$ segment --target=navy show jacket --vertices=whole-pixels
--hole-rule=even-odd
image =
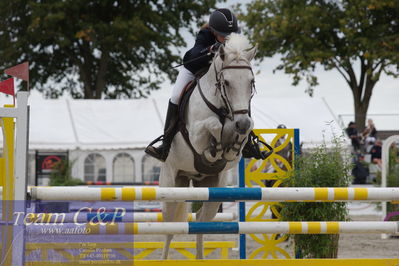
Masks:
[[[199,31],[196,37],[194,47],[187,51],[184,56],[183,61],[184,65],[188,70],[194,74],[200,70],[205,68],[209,68],[213,58],[214,54],[212,53],[197,60],[192,61],[187,63],[187,61],[197,58],[206,54],[209,52],[209,47],[216,43],[217,41],[214,35],[209,28],[204,28]]]

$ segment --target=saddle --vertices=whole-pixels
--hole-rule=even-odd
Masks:
[[[180,96],[179,107],[178,105],[179,115],[179,120],[183,120],[184,122],[184,114],[191,95],[197,84],[197,81],[203,77],[201,76],[204,76],[208,70],[208,68],[204,68],[195,73],[194,76],[195,74],[195,79],[189,82],[184,88]]]

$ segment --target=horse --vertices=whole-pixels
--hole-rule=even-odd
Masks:
[[[241,152],[253,127],[253,121],[250,116],[250,103],[255,90],[253,73],[250,62],[255,56],[257,48],[250,45],[249,40],[243,35],[232,33],[227,39],[225,44],[220,46],[207,72],[198,81],[187,100],[187,104],[182,116],[179,131],[173,139],[168,157],[161,170],[159,186],[164,187],[189,187],[191,180],[193,187],[226,187],[226,174],[228,170],[236,166],[241,157]],[[162,210],[164,222],[186,222],[188,210],[186,202],[164,202]],[[204,202],[197,214],[197,222],[208,222],[214,218],[222,202]],[[197,242],[196,259],[203,259],[203,234],[198,234],[196,238]],[[167,234],[162,254],[162,259],[167,259],[173,235]]]

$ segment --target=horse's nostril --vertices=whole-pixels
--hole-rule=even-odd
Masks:
[[[250,121],[248,120],[240,120],[235,123],[235,125],[236,131],[240,134],[246,134],[246,131],[249,129],[250,125]]]
[[[240,124],[241,123],[237,122],[235,124],[236,129],[239,130],[240,130]]]

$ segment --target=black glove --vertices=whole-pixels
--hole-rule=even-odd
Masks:
[[[209,52],[214,53],[216,53],[218,50],[221,44],[222,43],[217,42],[216,43],[209,47]]]

